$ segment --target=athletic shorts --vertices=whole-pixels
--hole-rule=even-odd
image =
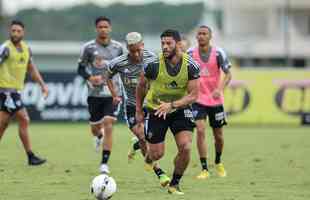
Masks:
[[[131,129],[137,124],[136,119],[136,107],[128,105],[127,105],[125,109],[125,117],[128,127]],[[143,109],[145,116],[146,118],[146,109]]]
[[[89,122],[91,123],[89,124],[98,124],[102,123],[105,118],[108,117],[115,118],[116,121],[120,108],[120,105],[113,105],[113,98],[111,97],[91,97],[91,96],[87,98],[88,108],[90,116]]]
[[[145,121],[145,130],[146,139],[149,143],[154,144],[156,144],[164,142],[165,140],[166,133],[168,129],[169,128],[171,132],[175,135],[182,131],[186,131],[193,132],[193,130],[195,126],[194,120],[191,108],[186,108],[182,109],[179,109],[176,111],[167,115],[165,121],[162,117],[160,118],[154,115],[154,111],[151,111],[147,113],[147,117]]]
[[[22,101],[20,93],[14,92],[9,92],[3,93],[1,91],[0,96],[0,110],[6,112],[10,113],[12,115],[21,109],[24,108],[24,105]]]
[[[208,115],[209,121],[209,125],[213,128],[220,128],[227,124],[226,120],[226,116],[223,105],[213,106],[206,106],[196,103],[195,102],[192,106],[195,120],[205,120],[207,117]]]

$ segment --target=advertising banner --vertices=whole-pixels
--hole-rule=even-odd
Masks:
[[[229,123],[234,124],[289,124],[296,125],[301,123],[305,120],[305,116],[309,116],[310,112],[310,71],[302,70],[282,70],[264,69],[260,70],[248,69],[237,70],[232,70],[233,74],[233,80],[225,92],[225,106]]]
[[[260,70],[254,69],[233,69],[233,79],[230,85],[225,91],[225,109],[228,115],[228,120],[229,124],[251,124],[256,125],[281,124],[296,125],[310,121],[310,71],[302,70],[280,70],[264,69]],[[46,121],[73,121],[88,120],[89,116],[87,108],[87,88],[83,79],[75,73],[67,73],[50,72],[42,74],[48,86],[50,94],[45,101],[42,97],[40,87],[36,84],[30,81],[26,82],[22,95],[23,102],[27,108],[32,120],[37,121],[43,120]],[[118,119],[123,119],[122,112]]]

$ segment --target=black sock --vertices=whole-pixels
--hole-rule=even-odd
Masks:
[[[135,142],[133,145],[133,149],[136,150],[140,149],[140,145],[139,141]]]
[[[154,167],[153,169],[155,173],[158,177],[159,178],[161,177],[159,176],[165,173],[161,168],[156,168]]]
[[[216,152],[215,163],[215,164],[219,164],[221,161],[221,156],[222,152]]]
[[[176,174],[174,173],[171,181],[169,185],[172,186],[174,186],[179,185],[180,179],[181,179],[183,175]]]
[[[202,168],[202,170],[208,170],[207,159],[205,157],[201,157],[200,159]]]
[[[106,164],[108,162],[111,152],[112,151],[107,150],[103,150],[102,153],[102,159],[101,163],[104,164]]]
[[[27,153],[28,159],[32,158],[34,155],[35,154],[31,151],[30,151],[28,152]]]
[[[96,136],[98,139],[101,139],[103,135],[101,134],[100,134]]]

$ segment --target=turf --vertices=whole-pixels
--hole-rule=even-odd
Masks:
[[[178,199],[199,200],[203,199],[222,200],[310,200],[310,129],[298,127],[249,127],[245,128],[225,127],[225,150],[223,158],[228,174],[227,178],[218,178],[214,175],[213,162],[214,157],[213,138],[208,131],[208,140],[210,152],[209,164],[212,175],[209,180],[197,180],[193,178],[201,171],[194,142],[193,143],[192,159],[188,169],[181,183],[181,187],[185,193],[183,197],[168,195],[165,189],[160,188],[158,181],[154,174],[143,171],[143,161],[140,155],[131,165],[127,161],[127,153],[131,134],[125,125],[121,124],[115,127],[114,151],[109,162],[113,176],[118,184],[118,190],[112,199],[133,200],[145,200]],[[26,158],[18,138],[16,125],[11,125],[0,142],[0,200],[90,200],[95,199],[90,195],[89,186],[92,178],[98,174],[98,166],[101,155],[94,152],[88,126],[86,123],[72,123],[68,124],[31,124],[31,136],[34,150],[48,159],[48,163],[40,167],[30,167],[26,165]],[[170,176],[173,170],[172,161],[176,151],[172,135],[167,134],[166,155],[161,161],[162,166]]]

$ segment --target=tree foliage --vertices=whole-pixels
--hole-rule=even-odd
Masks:
[[[9,19],[17,18],[23,20],[26,25],[27,33],[27,39],[34,40],[78,40],[85,41],[95,36],[95,32],[94,19],[98,16],[103,15],[109,17],[112,21],[113,31],[112,36],[117,39],[123,38],[126,33],[132,31],[137,31],[146,34],[157,34],[168,28],[174,28],[184,33],[186,33],[194,28],[198,23],[203,13],[204,8],[204,4],[200,3],[173,5],[158,2],[141,5],[137,5],[113,4],[107,7],[99,7],[98,5],[90,4],[86,4],[60,10],[52,10],[44,11],[33,9],[22,10],[14,16],[10,17]]]

